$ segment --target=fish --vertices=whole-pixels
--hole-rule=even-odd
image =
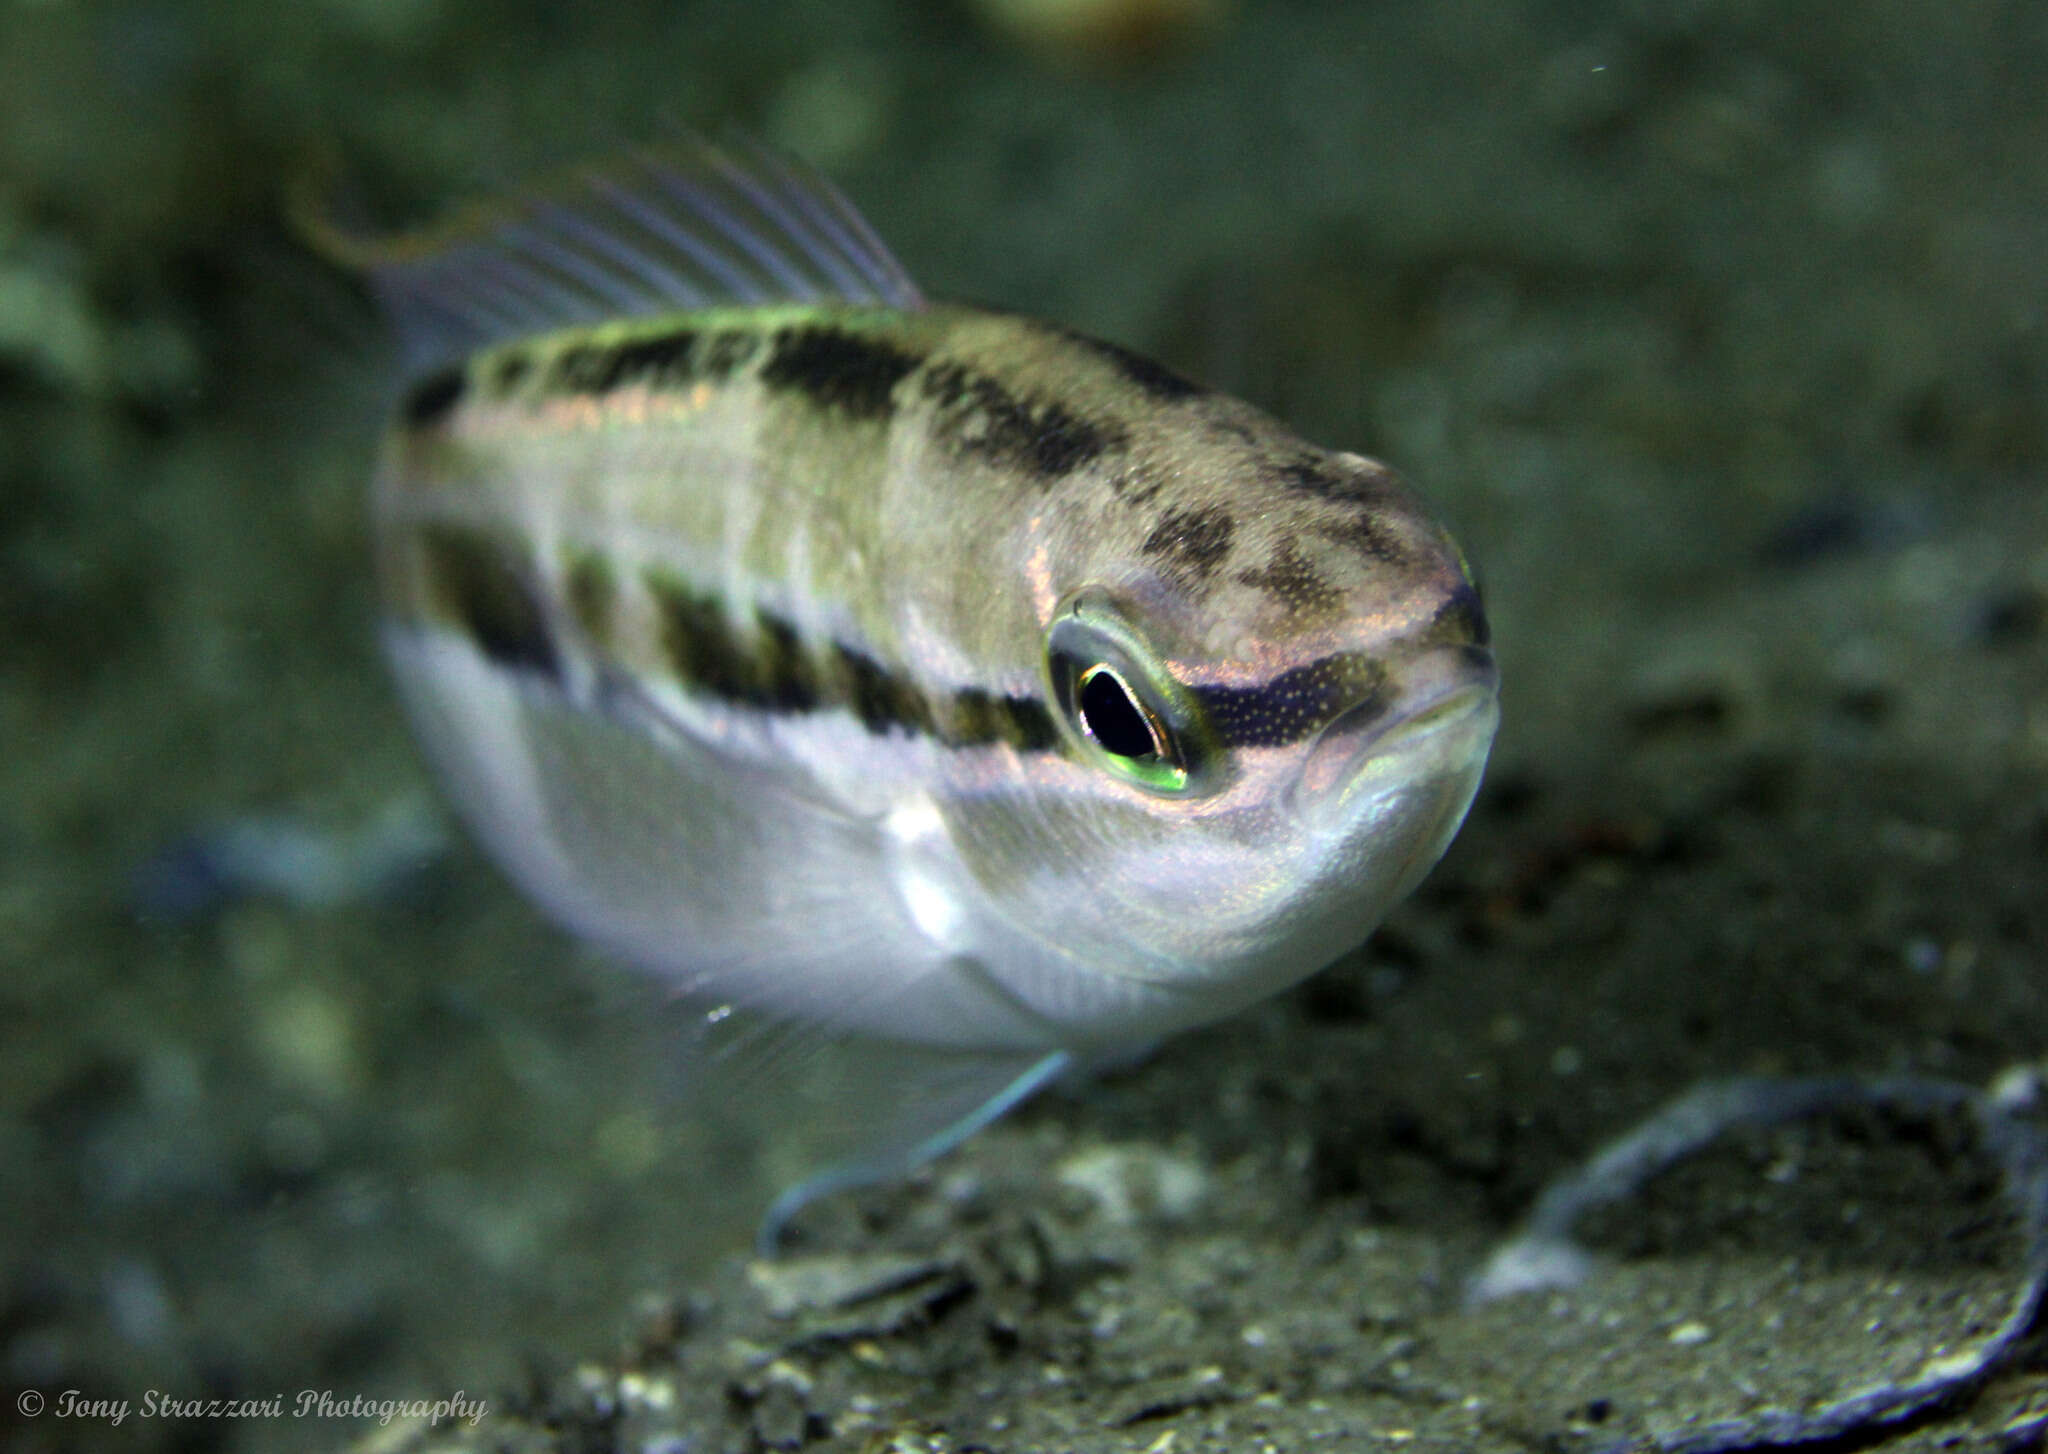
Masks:
[[[419,742],[473,836],[544,913],[720,1017],[740,1009],[817,1035],[945,1055],[946,1085],[901,1097],[859,1153],[782,1191],[764,1221],[764,1246],[816,1196],[901,1174],[953,1146],[1041,1088],[1272,996],[1355,948],[1443,854],[1474,799],[1498,721],[1498,676],[1469,564],[1427,505],[1383,462],[1307,443],[1270,415],[1112,342],[1013,312],[927,299],[846,198],[817,172],[761,146],[690,142],[601,164],[396,240],[324,239],[364,271],[399,336],[405,362],[370,491],[383,644]]]

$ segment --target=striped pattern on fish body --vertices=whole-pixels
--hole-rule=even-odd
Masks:
[[[463,245],[503,292],[470,351],[415,371],[378,472],[376,511],[389,647],[421,734],[470,822],[526,889],[569,924],[702,995],[866,1033],[991,1050],[1081,1050],[1151,1037],[1219,1016],[1307,974],[1359,940],[1442,851],[1475,789],[1494,724],[1493,671],[1477,596],[1451,541],[1383,465],[1305,444],[1269,417],[1115,347],[1015,315],[925,303],[820,185],[785,169],[742,195],[730,165],[708,151],[695,170],[663,176],[673,226],[647,224],[652,204],[599,183],[613,209],[521,214],[518,248],[485,230]],[[429,296],[447,329],[449,280],[410,260],[385,269],[387,292]],[[686,308],[658,296],[669,271],[723,276],[724,292],[684,288]],[[589,317],[623,294],[629,317]]]

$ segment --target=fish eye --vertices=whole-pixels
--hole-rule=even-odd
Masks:
[[[1060,715],[1086,758],[1121,780],[1154,793],[1176,796],[1206,785],[1201,771],[1209,757],[1192,695],[1168,672],[1156,653],[1113,603],[1095,595],[1075,597],[1056,617],[1047,637],[1047,666]]]
[[[1111,755],[1137,760],[1164,759],[1169,751],[1162,728],[1112,666],[1101,662],[1083,671],[1078,681],[1077,718],[1084,732]]]

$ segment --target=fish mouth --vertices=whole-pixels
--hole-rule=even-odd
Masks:
[[[1497,675],[1490,655],[1479,649],[1468,648],[1424,662],[1407,672],[1391,711],[1382,698],[1349,708],[1322,728],[1306,757],[1294,793],[1296,804],[1313,822],[1347,817],[1360,797],[1414,788],[1431,778],[1468,773],[1475,761],[1483,762],[1498,722]]]

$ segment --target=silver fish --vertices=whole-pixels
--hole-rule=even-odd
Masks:
[[[1267,415],[1115,346],[1024,316],[928,302],[837,191],[791,162],[694,146],[624,163],[466,219],[439,238],[358,250],[409,346],[408,382],[375,477],[375,523],[388,652],[420,738],[470,827],[516,881],[556,919],[693,995],[847,1033],[954,1051],[982,1070],[878,1132],[869,1154],[785,1192],[769,1225],[821,1191],[892,1174],[946,1148],[1059,1074],[1222,1016],[1294,983],[1359,943],[1441,855],[1474,795],[1497,723],[1496,678],[1479,598],[1457,547],[1386,465],[1307,444]]]

